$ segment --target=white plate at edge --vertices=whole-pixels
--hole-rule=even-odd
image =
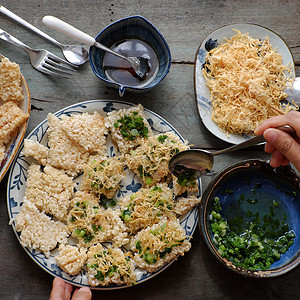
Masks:
[[[25,135],[27,128],[29,120],[29,118],[21,127],[18,132],[17,136],[10,141],[6,146],[6,152],[4,158],[2,162],[0,162],[0,183],[3,178],[9,169],[16,155]],[[21,73],[21,79],[22,93],[25,99],[20,102],[20,108],[24,111],[22,112],[26,113],[30,114],[31,106],[31,101],[29,89],[25,79]],[[0,55],[0,60],[5,56]]]
[[[265,39],[268,35],[271,46],[277,48],[279,53],[282,55],[284,65],[291,63],[293,75],[295,78],[295,66],[292,54],[289,48],[283,39],[278,35],[272,31],[262,26],[254,24],[231,24],[219,28],[207,35],[202,42],[196,54],[195,62],[194,77],[195,90],[198,110],[198,112],[206,128],[214,135],[224,141],[234,144],[240,143],[254,136],[246,134],[245,135],[229,134],[220,130],[215,122],[211,120],[211,109],[212,107],[210,97],[210,90],[206,85],[204,77],[201,70],[206,58],[207,52],[205,49],[205,42],[211,38],[218,41],[218,43],[223,43],[225,38],[229,39],[236,33],[231,29],[236,29],[243,33],[247,33],[254,38]]]
[[[23,144],[22,144],[10,171],[7,189],[7,203],[9,216],[12,227],[20,243],[20,234],[15,229],[14,218],[20,211],[25,191],[25,183],[27,176],[27,170],[32,159],[27,158],[22,154]],[[76,286],[86,286],[90,287],[87,282],[86,272],[82,270],[77,276],[72,276],[62,271],[57,265],[54,258],[57,253],[57,249],[52,250],[49,258],[46,258],[42,252],[24,247],[23,247],[26,252],[34,262],[47,272],[54,276],[58,276],[62,278],[66,281]],[[70,114],[87,112],[92,113],[97,110],[103,117],[108,112],[114,109],[127,108],[134,105],[123,101],[109,100],[93,100],[75,104],[65,108],[55,113],[56,117],[65,114]],[[155,134],[163,133],[167,131],[173,132],[183,140],[183,139],[173,126],[157,114],[145,108],[144,107],[145,114]],[[198,210],[196,206],[195,208],[185,215],[180,218],[180,224],[185,230],[187,236],[192,236],[197,225],[198,219]],[[42,145],[47,145],[47,120],[44,120],[29,134],[27,138],[32,140],[41,142]],[[123,183],[118,195],[123,196],[132,190],[132,187],[140,183],[140,182],[133,173],[129,171],[126,179]],[[145,281],[155,276],[164,270],[173,263],[175,259],[154,273],[150,273],[137,269],[135,271],[138,277],[137,284]],[[126,285],[109,285],[105,287],[99,286],[92,289],[100,290],[109,290],[129,287]],[[107,145],[107,151],[112,155],[115,151],[114,145],[108,138]],[[201,196],[201,182],[199,179],[199,192],[198,196]]]

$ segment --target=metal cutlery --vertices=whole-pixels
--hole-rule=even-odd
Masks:
[[[215,151],[209,151],[197,148],[188,149],[180,152],[174,155],[169,162],[169,171],[177,177],[183,176],[187,176],[191,177],[195,179],[211,171],[214,161],[214,156],[239,150],[247,148],[251,146],[265,142],[264,136],[256,136],[252,138],[243,142],[221,150]],[[295,134],[295,129],[287,125],[285,125],[277,128],[291,135]]]
[[[74,71],[78,67],[62,59],[57,56],[46,50],[40,49],[39,50],[33,49],[28,46],[2,29],[0,29],[0,38],[3,40],[23,49],[29,56],[31,61],[32,66],[39,71],[47,74],[69,78],[72,76]]]
[[[56,46],[60,47],[66,59],[71,63],[77,65],[81,65],[85,63],[88,59],[88,52],[84,47],[76,45],[64,45],[60,43],[53,38],[21,18],[1,5],[0,6],[0,12],[29,29],[56,45]]]
[[[149,60],[143,57],[133,57],[125,56],[120,53],[114,51],[102,44],[98,42],[91,36],[83,32],[69,24],[55,17],[51,16],[44,16],[43,21],[45,25],[66,35],[76,40],[86,44],[90,46],[94,46],[107,52],[111,54],[119,57],[127,61],[137,76],[141,79],[145,79],[146,76],[150,69]]]

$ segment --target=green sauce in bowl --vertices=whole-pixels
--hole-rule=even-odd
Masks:
[[[292,170],[290,166],[281,167],[274,169],[267,162],[260,160],[246,160],[230,166],[218,174],[209,184],[203,194],[199,209],[199,227],[204,241],[215,258],[226,267],[243,276],[260,278],[279,276],[298,266],[300,262],[300,178],[297,173]]]
[[[229,222],[221,215],[222,208],[218,197],[215,197],[212,211],[210,215],[211,228],[213,235],[213,239],[221,256],[232,262],[235,266],[250,270],[266,270],[285,253],[294,242],[295,234],[289,227],[286,218],[286,214],[281,212],[277,213],[277,210],[283,210],[277,201],[273,200],[270,206],[268,213],[262,215],[258,209],[251,209],[247,207],[246,213],[235,216]],[[246,202],[250,205],[254,205],[260,202],[257,198],[241,196],[238,200],[238,205],[242,207]],[[265,202],[271,199],[260,199]]]

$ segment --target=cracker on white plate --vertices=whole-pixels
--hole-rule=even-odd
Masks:
[[[49,153],[49,148],[39,143],[39,142],[28,139],[24,139],[24,147],[22,151],[23,154],[27,157],[32,157],[37,160],[40,164],[44,166],[47,164],[47,160]]]
[[[57,169],[49,165],[46,166],[43,171],[41,169],[39,165],[33,164],[29,166],[28,175],[26,183],[26,188],[25,195],[27,200],[35,204],[38,209],[52,215],[58,219],[63,221],[66,219],[72,196],[73,196],[75,184],[73,182],[71,177],[70,177],[62,170]]]
[[[21,80],[21,74],[19,66],[17,63],[12,62],[7,58],[2,58],[1,62],[0,63],[0,100],[5,101],[14,101],[18,102],[24,99],[24,97],[22,93]]]
[[[21,244],[29,248],[31,247],[34,249],[40,249],[44,253],[46,257],[49,257],[51,251],[56,247],[58,243],[67,243],[67,238],[69,233],[66,225],[59,221],[54,221],[48,216],[44,213],[39,211],[35,205],[29,201],[25,197],[20,213],[16,216],[15,221],[15,228],[20,234]]]
[[[125,176],[125,170],[124,172],[125,165],[124,160],[117,156],[110,157],[104,156],[91,156],[88,163],[84,167],[84,171],[82,180],[80,184],[80,190],[88,190],[95,193],[100,196],[103,195],[111,200],[113,198],[116,192],[120,187],[120,182]]]
[[[105,118],[101,116],[97,111],[92,114],[87,113],[77,114],[73,114],[70,116],[65,115],[61,116],[61,127],[65,132],[71,140],[83,147],[84,149],[90,153],[96,152],[94,153],[104,154],[106,151],[106,135],[108,134],[108,130],[105,126]]]
[[[5,144],[0,143],[0,164],[2,160],[3,160],[5,156],[5,152],[6,148],[4,145]]]
[[[172,132],[165,132],[165,133],[149,137],[140,145],[134,149],[130,150],[130,153],[125,155],[127,162],[129,168],[133,170],[144,183],[144,184],[148,186],[152,186],[159,182],[161,182],[164,177],[170,174],[169,167],[168,167],[170,159],[178,152],[185,150],[188,148],[187,142],[183,143],[176,134]]]
[[[87,259],[86,248],[80,248],[76,246],[68,245],[61,244],[59,247],[59,253],[55,258],[59,267],[64,271],[69,274],[74,276],[78,274],[81,270],[82,266],[83,267],[86,260]]]
[[[89,153],[85,149],[85,148],[76,143],[72,140],[69,137],[61,127],[61,121],[54,115],[50,113],[48,116],[48,123],[49,127],[47,131],[48,135],[49,156],[48,157],[47,162],[54,167],[64,169],[69,175],[74,176],[83,171],[83,165],[88,162]]]
[[[140,103],[139,105],[128,108],[121,109],[112,111],[107,114],[106,122],[106,126],[110,131],[113,141],[116,145],[118,149],[121,153],[128,153],[130,149],[132,149],[144,142],[148,136],[152,136],[153,134],[151,127],[147,120],[146,116],[145,116],[143,107]],[[123,126],[125,122],[134,123],[141,125],[141,126],[132,127],[128,130],[130,126]],[[134,121],[135,118],[137,122]]]
[[[67,219],[68,227],[72,234],[72,236],[78,238],[78,245],[81,247],[89,247],[95,244],[107,241],[108,240],[112,240],[115,246],[120,247],[129,241],[125,226],[121,219],[119,209],[114,210],[110,208],[106,209],[106,210],[99,205],[99,200],[95,195],[85,191],[77,191],[72,201],[71,209]]]
[[[131,250],[135,252],[134,259],[137,265],[141,268],[149,272],[154,272],[175,258],[179,255],[184,255],[191,247],[191,243],[186,238],[185,230],[181,227],[178,219],[163,219],[158,223],[139,231],[132,239],[130,243]]]
[[[175,202],[174,211],[177,215],[183,215],[188,212],[193,208],[198,205],[201,201],[201,197],[197,197],[193,195],[188,196],[190,197],[182,197],[180,198]]]
[[[0,107],[0,143],[5,144],[9,142],[17,133],[21,125],[25,123],[29,117],[28,113],[25,114],[18,106],[14,101],[7,101],[1,106]]]
[[[119,285],[123,284],[132,285],[137,281],[136,275],[134,272],[134,265],[133,261],[128,253],[124,253],[121,249],[108,247],[109,248],[104,248],[100,243],[96,245],[89,248],[88,255],[87,265],[88,271],[87,276],[89,284],[92,286],[105,286],[109,284],[114,284]]]

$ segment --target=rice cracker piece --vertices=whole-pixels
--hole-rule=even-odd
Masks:
[[[87,276],[89,284],[94,287],[99,285],[102,286],[106,286],[109,284],[114,284],[119,285],[123,284],[132,285],[137,281],[136,275],[134,272],[134,264],[129,253],[124,253],[121,249],[109,247],[105,249],[100,243],[95,246],[90,247],[88,254],[87,266],[88,270]]]
[[[77,275],[80,271],[84,265],[85,262],[87,258],[86,248],[79,248],[76,246],[67,245],[61,244],[59,247],[59,253],[55,258],[59,267],[65,272],[73,276]]]
[[[119,247],[125,244],[129,241],[125,226],[120,217],[120,209],[113,210],[109,208],[105,210],[99,205],[98,198],[93,194],[91,194],[86,191],[77,191],[74,198],[72,200],[72,206],[68,216],[68,227],[72,234],[72,236],[78,239],[80,247],[89,247],[95,244],[109,240],[112,240],[114,245]]]
[[[25,114],[18,106],[14,101],[7,101],[1,106],[0,107],[0,143],[5,144],[7,144],[17,133],[21,125],[22,125],[26,122],[29,117],[28,113]]]
[[[0,63],[0,100],[5,101],[14,101],[18,102],[24,99],[24,97],[22,93],[21,80],[21,74],[20,70],[19,65],[13,62],[12,62],[7,58],[2,58],[1,62]]]
[[[135,235],[130,243],[130,247],[133,252],[135,252],[134,259],[137,265],[141,268],[149,272],[154,272],[161,267],[165,265],[179,255],[183,255],[191,248],[191,244],[187,239],[185,231],[181,226],[178,219],[168,219],[170,220],[164,219],[157,224],[153,225],[152,227],[148,227],[142,230]]]
[[[40,164],[44,166],[47,164],[47,160],[49,153],[49,148],[43,145],[36,141],[33,141],[29,139],[24,139],[24,147],[22,151],[23,154],[27,157],[32,157],[37,160]]]
[[[187,142],[182,142],[180,138],[176,134],[172,132],[166,132],[166,133],[149,137],[147,140],[146,140],[139,146],[134,149],[130,150],[130,153],[125,155],[127,162],[129,168],[131,169],[141,178],[145,185],[151,186],[159,182],[166,176],[170,173],[168,165],[171,158],[177,153],[184,150],[188,149]]]
[[[177,177],[172,174],[173,184],[173,192],[175,196],[179,196],[185,193],[186,192],[191,194],[196,193],[200,192],[199,191],[198,179],[195,179],[193,173],[192,176],[184,176],[182,172],[179,176],[180,177]]]
[[[5,152],[6,148],[4,145],[0,143],[0,166],[1,164],[1,163],[5,156]]]
[[[40,166],[35,164],[31,164],[28,169],[28,178],[27,176],[25,195],[28,201],[34,204],[40,210],[44,212],[52,215],[58,219],[62,221],[66,221],[67,214],[74,191],[75,184],[73,182],[71,177],[70,177],[62,170],[57,169],[49,165],[46,166],[42,172]]]
[[[58,243],[66,244],[69,233],[66,225],[59,221],[54,221],[48,216],[44,213],[39,211],[35,205],[29,201],[24,196],[24,201],[20,212],[15,219],[15,227],[18,232],[21,232],[20,237],[22,245],[29,248],[38,249],[42,251],[46,257],[50,257],[50,251],[56,247]]]
[[[128,153],[132,149],[143,143],[148,137],[153,135],[152,129],[145,116],[143,107],[140,103],[139,105],[128,108],[121,109],[112,111],[107,114],[106,122],[105,125],[110,131],[113,141],[116,145],[118,149],[121,153]]]
[[[164,184],[158,184],[153,187],[142,188],[136,192],[123,198],[119,201],[121,212],[121,216],[130,233],[135,233],[139,230],[147,227],[159,222],[163,217],[175,217],[175,213],[173,211],[174,202],[172,198],[172,191],[165,182]]]
[[[174,211],[177,215],[183,215],[188,212],[193,208],[198,205],[201,201],[201,198],[193,195],[190,196],[185,198],[183,197],[180,198],[175,202]]]
[[[97,111],[92,114],[87,113],[77,114],[73,114],[70,116],[65,115],[61,116],[61,127],[65,132],[68,136],[68,137],[81,146],[90,153],[94,153],[105,154],[106,150],[106,135],[109,133],[105,125],[105,118],[101,116]]]
[[[49,155],[47,160],[48,164],[49,164],[57,168],[60,168],[65,170],[68,175],[74,176],[83,171],[83,165],[87,163],[89,155],[85,148],[76,143],[72,140],[69,137],[62,129],[61,122],[56,116],[50,113],[48,116],[48,123],[49,127],[47,131],[48,133],[48,137]]]
[[[117,156],[109,157],[94,157],[96,156],[90,158],[88,164],[84,165],[84,169],[83,178],[80,185],[80,190],[88,190],[97,194],[98,195],[103,195],[109,199],[113,198],[116,192],[120,187],[120,182],[125,176],[125,164],[122,158]]]

